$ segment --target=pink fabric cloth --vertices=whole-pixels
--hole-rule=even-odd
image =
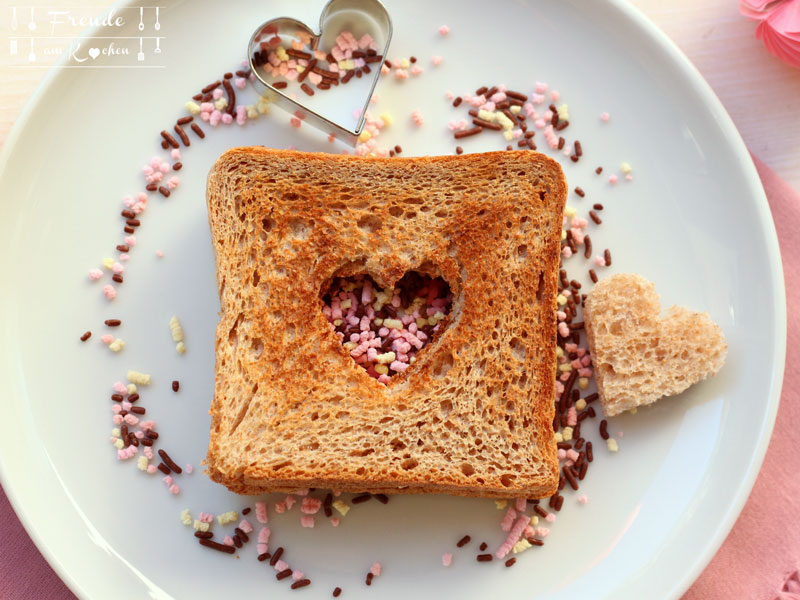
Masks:
[[[800,448],[793,426],[800,421],[800,291],[800,195],[760,161],[754,158],[771,206],[782,251],[788,306],[787,364],[782,397],[774,432],[762,469],[743,512],[720,550],[682,600],[728,600],[735,598],[754,600],[800,600],[800,518],[796,515],[800,509]],[[59,600],[75,598],[48,565],[26,534],[4,494],[0,491],[0,597],[4,600]]]
[[[800,594],[791,597],[792,579],[800,567],[800,448],[795,427],[800,421],[800,307],[800,195],[757,158],[753,157],[770,204],[781,249],[787,297],[787,353],[782,395],[774,430],[763,465],[747,503],[725,542],[702,574],[684,596],[682,600],[718,600],[738,598],[753,600],[800,600]]]

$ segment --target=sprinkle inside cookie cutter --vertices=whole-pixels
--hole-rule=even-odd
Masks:
[[[322,10],[318,34],[302,22],[290,17],[278,17],[265,22],[256,29],[250,40],[248,48],[248,58],[254,78],[253,84],[262,96],[294,114],[300,119],[350,145],[356,144],[365,124],[365,115],[382,69],[392,36],[392,24],[388,12],[379,0],[330,0]],[[352,111],[353,105],[346,106],[341,94],[342,86],[311,97],[299,90],[295,93],[287,93],[289,89],[277,89],[267,80],[268,74],[256,64],[257,54],[269,47],[269,40],[277,37],[295,39],[298,33],[305,34],[310,40],[309,45],[312,51],[333,46],[338,35],[347,30],[357,38],[365,34],[371,35],[377,47],[382,49],[380,62],[372,62],[368,90],[360,110]],[[321,108],[330,108],[326,113],[346,111],[346,114],[339,114],[335,117],[322,115]],[[352,129],[344,123],[351,112],[355,114]]]

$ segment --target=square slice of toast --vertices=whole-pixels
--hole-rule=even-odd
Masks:
[[[553,430],[556,353],[556,304],[561,228],[567,185],[558,163],[532,151],[508,151],[456,156],[383,159],[251,148],[231,148],[218,159],[208,176],[207,199],[221,309],[216,336],[216,377],[207,465],[210,477],[237,493],[250,494],[315,487],[354,492],[431,493],[491,497],[546,497],[556,492],[559,475]],[[379,382],[353,361],[323,315],[323,295],[334,277],[367,273],[382,287],[393,286],[408,270],[446,279],[454,295],[453,305],[438,334],[405,372],[395,375],[387,385]]]

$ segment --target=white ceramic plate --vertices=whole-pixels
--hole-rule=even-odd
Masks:
[[[351,512],[338,528],[301,529],[295,512],[272,520],[274,540],[288,548],[287,558],[314,581],[303,593],[327,598],[336,584],[350,597],[493,597],[512,592],[528,597],[613,598],[678,597],[706,565],[739,514],[763,458],[777,406],[784,360],[785,306],[779,254],[766,200],[747,152],[726,113],[696,71],[666,38],[627,4],[607,1],[458,3],[404,2],[386,2],[395,22],[390,57],[416,55],[427,73],[402,84],[388,79],[379,84],[380,108],[392,111],[397,120],[381,141],[402,144],[407,155],[451,153],[455,145],[444,125],[466,114],[442,98],[447,88],[461,94],[493,81],[529,92],[538,79],[560,90],[587,155],[578,165],[564,162],[569,183],[587,190],[586,200],[570,195],[570,202],[585,212],[590,202],[604,202],[604,225],[592,234],[596,247],[613,249],[613,271],[638,271],[656,282],[663,301],[708,310],[727,335],[730,354],[719,376],[674,399],[612,421],[610,432],[624,431],[616,456],[597,443],[594,464],[581,489],[590,499],[584,507],[570,493],[545,545],[523,554],[515,568],[475,563],[477,541],[500,544],[499,513],[491,501],[422,496],[368,503]],[[198,473],[181,479],[181,496],[167,495],[162,482],[138,472],[133,464],[118,464],[109,442],[109,386],[132,368],[152,373],[154,385],[141,394],[150,416],[158,421],[164,446],[182,462],[199,463],[205,452],[213,378],[213,335],[218,307],[204,201],[205,173],[224,148],[248,143],[330,150],[328,142],[305,127],[298,138],[281,111],[247,126],[221,129],[184,152],[183,183],[168,201],[153,195],[118,298],[109,304],[85,274],[119,243],[121,197],[142,189],[140,166],[154,153],[160,129],[173,123],[193,91],[237,65],[253,27],[268,17],[289,14],[315,25],[322,2],[254,4],[232,0],[223,5],[178,1],[161,11],[164,70],[75,69],[50,72],[5,145],[0,183],[0,272],[3,276],[1,377],[5,384],[0,435],[3,484],[32,538],[71,588],[83,598],[277,597],[291,592],[247,547],[238,560],[199,547],[177,517],[183,508],[216,513],[246,504]],[[99,343],[103,318],[122,318],[126,350],[115,356]],[[179,358],[166,328],[172,313],[183,319],[189,352]],[[634,165],[634,181],[611,187],[605,178],[625,160]],[[499,137],[484,135],[463,142],[467,152],[503,148]],[[385,568],[371,589],[362,584],[368,567],[377,559]],[[419,108],[428,122],[420,129],[411,124],[410,111]],[[442,568],[439,557],[448,550],[456,554],[452,568]],[[475,542],[457,551],[454,542],[468,532]],[[576,275],[587,272],[577,257],[567,264]],[[96,333],[85,346],[76,339],[87,328]],[[433,53],[445,57],[438,70],[429,63]],[[436,33],[443,22],[453,29],[446,39]],[[599,122],[600,111],[611,112],[611,124]],[[172,379],[181,380],[180,394],[169,390]],[[597,164],[607,166],[603,178],[593,174]]]

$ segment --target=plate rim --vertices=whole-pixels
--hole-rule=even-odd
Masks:
[[[775,338],[773,350],[777,363],[771,376],[765,415],[760,428],[757,446],[744,470],[736,490],[705,544],[697,553],[690,569],[676,577],[665,597],[678,598],[684,594],[709,564],[736,522],[750,494],[762,465],[771,437],[781,397],[785,367],[787,326],[786,293],[779,242],[767,197],[749,150],[729,114],[716,94],[697,68],[670,37],[637,7],[626,0],[603,0],[606,6],[644,33],[677,68],[679,73],[702,99],[706,106],[715,116],[722,135],[742,161],[743,175],[751,183],[754,207],[761,220],[768,263],[774,267],[771,274],[775,302],[771,308]],[[88,597],[82,584],[65,569],[25,506],[9,476],[6,461],[0,453],[0,484],[23,527],[49,565],[69,589],[78,597]],[[60,68],[69,58],[64,54],[44,75],[27,101],[8,134],[0,152],[0,182],[5,178],[12,150],[25,129],[41,99],[59,77],[64,76]],[[132,0],[116,0],[101,15],[132,5]],[[101,26],[84,28],[76,37],[92,36]]]

